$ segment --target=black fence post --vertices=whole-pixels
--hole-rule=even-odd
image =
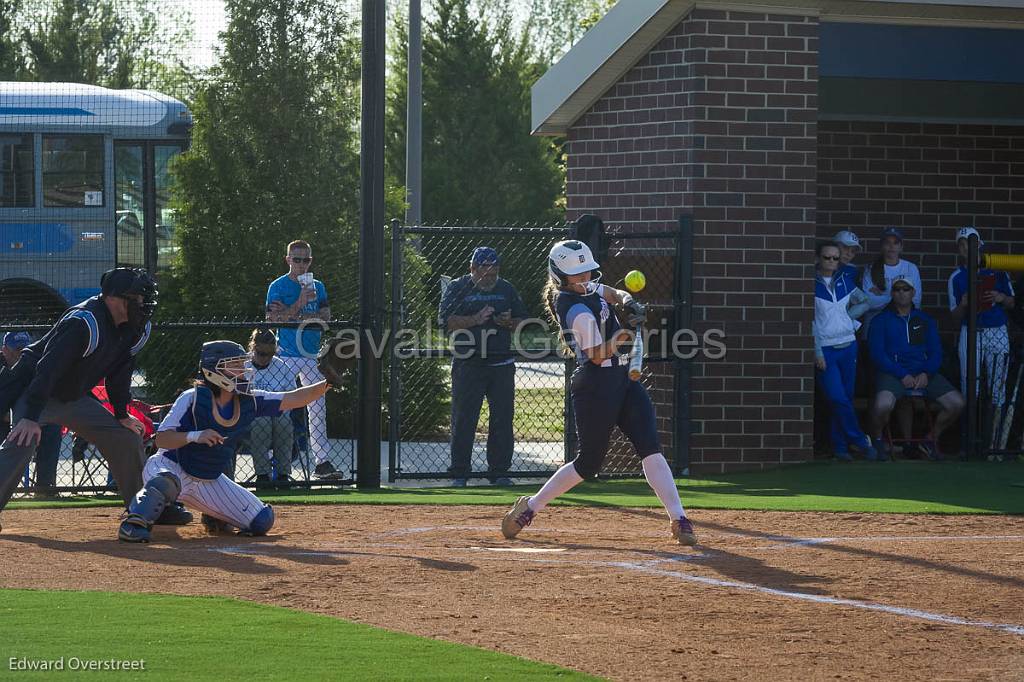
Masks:
[[[593,253],[598,263],[602,263],[606,259],[608,247],[603,220],[596,216],[591,214],[584,214],[572,225],[571,236],[587,244]]]
[[[399,464],[400,450],[401,390],[400,373],[401,365],[395,350],[397,336],[404,323],[403,271],[404,233],[402,223],[395,218],[391,223],[391,302],[389,352],[388,436],[389,465],[388,478],[389,482],[395,482]]]
[[[674,362],[674,404],[675,402],[673,449],[673,472],[676,476],[689,475],[690,460],[691,410],[690,402],[692,369],[690,360],[680,357],[674,348],[670,350],[676,355]],[[676,241],[674,288],[673,295],[674,303],[674,335],[684,329],[691,329],[693,320],[692,309],[692,288],[693,218],[690,214],[679,217],[679,230]]]
[[[977,453],[978,423],[977,378],[977,308],[978,304],[976,283],[978,274],[978,236],[972,235],[968,237],[967,292],[968,299],[966,345],[966,383],[967,439],[965,458],[971,460]]]
[[[360,351],[358,379],[359,402],[358,411],[359,417],[357,441],[357,486],[361,488],[375,488],[380,487],[382,363],[370,346],[378,347],[382,334],[381,318],[383,294],[383,276],[384,178],[383,157],[384,146],[385,0],[362,0],[362,15],[361,184],[360,283]]]

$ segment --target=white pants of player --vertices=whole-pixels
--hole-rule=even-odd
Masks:
[[[1008,370],[1010,345],[1006,325],[997,328],[977,328],[976,388],[979,392],[983,365],[985,374],[989,379],[993,405],[1002,406],[1005,398],[1005,388]],[[967,326],[961,326],[958,349],[959,353],[961,377],[961,391],[966,394],[967,378]]]
[[[178,479],[181,485],[181,492],[178,499],[188,507],[230,523],[240,529],[247,529],[257,515],[264,507],[264,503],[251,492],[236,483],[222,474],[216,479],[203,479],[194,477],[186,473],[178,463],[167,458],[160,454],[154,454],[146,462],[143,473],[143,480],[147,482],[161,473],[170,473]]]
[[[330,450],[327,436],[325,399],[321,397],[307,406],[308,413],[310,450],[316,465],[329,459]],[[318,368],[316,358],[296,357],[281,357],[288,367],[292,371],[300,377],[302,385],[309,385],[322,381],[324,377]]]

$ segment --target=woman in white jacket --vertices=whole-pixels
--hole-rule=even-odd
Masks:
[[[854,319],[867,309],[867,302],[853,303],[863,297],[850,273],[840,270],[840,248],[836,242],[823,242],[816,247],[817,267],[815,282],[815,315],[813,330],[815,342],[817,377],[827,396],[831,410],[831,433],[835,456],[842,461],[852,461],[850,446],[860,449],[868,460],[876,460],[878,455],[869,438],[860,427],[853,405],[857,357],[856,331],[860,324]]]

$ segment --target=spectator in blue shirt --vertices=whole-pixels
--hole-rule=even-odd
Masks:
[[[487,398],[490,413],[487,444],[488,476],[493,483],[500,485],[512,484],[507,476],[512,460],[514,441],[513,428],[515,377],[514,357],[511,348],[513,331],[528,313],[518,293],[510,283],[500,277],[500,259],[494,248],[483,246],[475,249],[471,258],[469,274],[452,281],[442,295],[439,312],[439,325],[451,335],[454,356],[452,366],[451,445],[451,472],[456,486],[464,486],[471,471],[472,448],[483,399]]]
[[[290,270],[269,285],[266,300],[266,319],[271,322],[313,322],[300,332],[296,327],[281,327],[277,332],[279,349],[278,354],[290,370],[300,377],[303,386],[311,385],[323,380],[316,361],[322,335],[320,322],[329,322],[331,314],[324,283],[315,279],[310,271],[312,259],[310,246],[306,241],[297,240],[287,244],[285,261]],[[337,480],[343,477],[330,460],[330,445],[327,437],[325,400],[321,397],[308,405],[309,419],[310,448],[315,464],[314,474],[325,480]]]
[[[955,421],[965,405],[963,397],[938,370],[942,362],[942,348],[935,320],[913,306],[913,298],[915,294],[914,283],[911,279],[899,277],[891,283],[893,302],[873,320],[869,335],[871,356],[877,370],[876,395],[872,413],[872,427],[875,446],[880,452],[885,447],[881,435],[898,398],[907,395],[922,395],[939,403],[942,409],[935,420],[933,431],[927,435],[923,448],[927,457],[933,460],[942,458],[936,444],[943,431]]]

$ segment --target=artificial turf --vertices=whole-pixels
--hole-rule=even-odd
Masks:
[[[1019,463],[897,461],[888,463],[812,463],[762,471],[677,479],[683,503],[689,508],[848,512],[1024,514],[1024,467]],[[540,480],[532,484],[509,487],[473,486],[463,489],[437,488],[361,490],[259,491],[260,497],[271,504],[396,504],[509,505],[520,495],[538,489]],[[638,507],[656,507],[660,505],[644,481],[613,480],[584,483],[557,500],[555,504]],[[73,498],[57,501],[13,501],[11,508],[70,506],[121,506],[120,498]]]
[[[297,679],[406,680],[586,680],[597,679],[577,672],[492,651],[389,631],[321,615],[223,598],[96,592],[0,590],[0,676],[21,679],[60,679],[233,680],[293,680]],[[102,670],[96,671],[72,670],[80,661],[142,661],[145,670],[125,671]],[[56,661],[63,658],[63,671],[18,671],[22,661]]]

